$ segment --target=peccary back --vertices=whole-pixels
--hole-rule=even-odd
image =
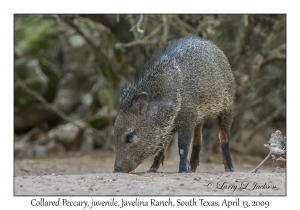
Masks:
[[[219,127],[219,137],[223,153],[223,161],[226,171],[233,171],[228,144],[229,132],[232,121],[235,91],[236,87],[229,63],[223,52],[209,41],[195,37],[188,37],[179,40],[170,45],[163,53],[158,55],[148,62],[140,75],[133,84],[128,83],[123,86],[119,98],[119,110],[116,120],[114,129],[116,153],[115,172],[131,172],[149,156],[157,154],[150,171],[156,171],[163,161],[165,150],[174,132],[178,132],[178,143],[180,159],[179,172],[195,171],[198,164],[202,138],[202,126],[206,119],[217,118]],[[191,159],[191,166],[187,158],[188,148],[193,138],[193,149]]]

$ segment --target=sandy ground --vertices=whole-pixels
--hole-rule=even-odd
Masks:
[[[63,156],[49,157],[41,159],[29,159],[15,160],[15,170],[14,195],[119,195],[195,195],[282,195],[286,195],[286,174],[283,172],[279,173],[274,171],[275,165],[270,160],[256,173],[249,173],[263,158],[246,157],[237,155],[232,155],[236,172],[232,173],[225,173],[220,160],[221,154],[214,155],[207,159],[201,158],[200,167],[197,168],[197,172],[184,174],[177,173],[179,160],[177,156],[166,158],[164,165],[160,167],[159,172],[155,173],[146,173],[152,162],[151,158],[136,169],[134,173],[112,173],[113,169],[114,159],[112,152],[107,152],[99,151],[88,154],[74,153],[70,153]]]

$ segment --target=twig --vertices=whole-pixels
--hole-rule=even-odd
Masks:
[[[144,30],[140,29],[140,26],[143,19],[143,14],[141,14],[139,19],[136,25],[135,25],[128,31],[132,31],[136,28],[138,29],[136,30],[140,33],[144,33]]]
[[[149,39],[153,36],[161,29],[162,25],[161,22],[151,33],[143,38],[144,42],[145,41]]]
[[[159,24],[152,32],[141,40],[135,41],[128,43],[116,43],[115,46],[117,48],[126,48],[138,45],[146,45],[157,44],[157,41],[156,40],[148,41],[148,39],[149,39],[153,36],[161,29],[162,25],[163,24]]]
[[[116,43],[115,46],[117,48],[126,48],[131,47],[137,45],[148,45],[157,44],[157,41],[155,40],[148,41],[142,40],[137,40],[139,41],[134,41],[129,43],[123,44],[125,43]]]
[[[255,169],[250,172],[251,173],[255,173],[262,164],[270,157],[272,153],[270,152],[267,156]]]
[[[137,31],[141,33],[143,33],[145,32],[141,29],[140,28],[141,23],[143,19],[143,15],[141,13],[139,20],[137,24]]]

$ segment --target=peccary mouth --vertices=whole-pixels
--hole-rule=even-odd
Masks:
[[[128,169],[126,169],[128,168],[124,169],[120,166],[115,166],[114,169],[114,171],[112,172],[117,173],[128,173],[134,170],[136,168],[134,168],[130,169],[132,168]]]
[[[135,163],[132,165],[129,166],[129,168],[127,164],[125,168],[124,166],[125,166],[124,164],[118,165],[115,164],[114,169],[113,173],[114,172],[128,173],[136,169],[139,164]]]

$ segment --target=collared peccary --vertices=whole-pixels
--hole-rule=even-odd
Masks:
[[[219,131],[218,135],[222,150],[225,171],[234,171],[230,154],[228,141],[232,122],[236,85],[228,60],[222,51],[209,41],[195,37],[188,37],[179,40],[170,45],[166,50],[149,61],[139,76],[133,84],[126,83],[122,89],[119,98],[119,111],[116,118],[114,128],[116,155],[114,172],[129,172],[133,170],[147,158],[152,155],[156,155],[149,171],[157,171],[158,167],[164,160],[165,152],[172,135],[178,131],[178,144],[180,159],[179,172],[195,171],[199,161],[199,155],[202,139],[202,127],[207,119],[216,118],[218,123]],[[192,139],[193,144],[190,162],[188,160],[188,150]]]

